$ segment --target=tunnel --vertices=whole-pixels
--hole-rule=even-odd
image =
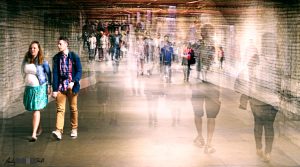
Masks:
[[[300,166],[300,137],[299,133],[300,109],[300,32],[300,4],[297,0],[164,0],[3,0],[0,3],[0,96],[0,115],[1,119],[0,152],[1,166],[61,166],[146,167],[257,166]],[[26,84],[23,70],[26,54],[30,52],[32,41],[38,41],[41,47],[41,51],[52,72],[55,65],[55,55],[59,54],[59,45],[60,37],[68,37],[68,49],[76,54],[82,67],[77,105],[78,111],[78,137],[69,137],[72,126],[72,109],[67,100],[62,137],[58,140],[53,133],[57,127],[58,99],[53,97],[52,81],[48,82],[50,90],[46,106],[40,110],[40,124],[44,132],[32,142],[34,112],[25,109],[24,104]],[[106,36],[107,40],[106,47],[100,47],[101,36]],[[119,37],[116,44],[116,30]],[[169,61],[166,54],[171,52]]]

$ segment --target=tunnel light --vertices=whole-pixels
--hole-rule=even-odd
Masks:
[[[123,11],[130,14],[133,14],[133,12],[126,9],[124,10]]]
[[[191,4],[192,4],[200,2],[202,0],[195,0],[197,1],[192,1],[186,3]]]
[[[213,37],[214,42],[218,45],[222,42],[221,41],[220,36],[215,33]]]
[[[169,7],[169,5],[159,5],[159,7]]]

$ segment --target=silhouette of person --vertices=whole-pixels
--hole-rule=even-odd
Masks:
[[[106,114],[108,109],[109,99],[110,101],[109,96],[109,83],[98,82],[96,85],[97,90],[96,95],[97,93],[97,101],[100,106],[99,109],[99,118],[104,121],[105,119]]]
[[[247,109],[247,103],[249,100],[251,109],[254,117],[254,134],[256,146],[257,155],[263,158],[266,162],[270,161],[270,156],[274,139],[274,128],[273,126],[276,115],[278,110],[273,107],[273,106],[261,101],[257,99],[243,94],[241,97],[240,102],[240,108],[243,109]],[[263,149],[262,138],[263,132],[264,130],[265,138],[265,149],[263,153]]]
[[[168,108],[169,108],[172,115],[172,126],[175,127],[180,125],[181,118],[182,112],[184,112],[186,108],[186,101],[188,97],[187,95],[189,92],[189,86],[187,85],[186,84],[183,88],[181,84],[173,84],[171,85],[166,85],[165,92]]]
[[[252,55],[249,60],[247,65],[248,75],[249,76],[245,75],[245,69],[240,73],[236,81],[235,85],[236,89],[242,94],[240,98],[240,103],[239,108],[245,110],[249,101],[250,107],[254,117],[254,134],[256,146],[256,152],[259,157],[263,158],[264,161],[269,162],[273,144],[274,138],[274,129],[273,125],[278,111],[275,106],[270,103],[273,103],[271,98],[266,99],[263,95],[265,93],[260,91],[259,95],[255,93],[258,91],[256,90],[261,88],[261,83],[265,83],[259,78],[263,77],[269,81],[268,86],[273,89],[276,88],[272,86],[277,81],[274,79],[270,79],[275,71],[277,69],[273,69],[269,68],[275,63],[270,62],[265,58],[266,54],[264,54],[266,48],[262,48],[262,60],[260,60],[257,50],[253,45],[252,48]],[[265,46],[264,42],[269,41],[272,35],[264,34],[262,40],[262,46]],[[263,130],[265,137],[265,147],[263,152]],[[268,76],[260,76],[261,72],[265,74],[269,73]],[[273,49],[277,46],[271,46]],[[249,81],[247,84],[247,78],[248,77]],[[270,53],[276,53],[274,52],[267,52]],[[267,62],[268,66],[265,65]],[[269,40],[264,39],[268,38]],[[244,74],[244,78],[242,77]]]
[[[207,82],[195,85],[192,89],[192,95],[191,99],[193,107],[194,113],[194,119],[197,131],[197,136],[194,141],[195,145],[199,147],[204,147],[204,153],[211,154],[209,153],[213,153],[217,150],[212,146],[212,141],[216,123],[215,120],[220,110],[221,103],[219,99],[220,94],[219,89],[219,87]],[[207,121],[207,134],[206,143],[203,136],[202,127],[202,125],[204,113],[206,113]]]
[[[159,97],[163,94],[160,89],[161,88],[160,86],[162,85],[158,84],[155,84],[147,82],[146,81],[145,92],[146,97],[147,101],[148,117],[149,128],[150,127],[157,127],[158,119],[157,114]]]

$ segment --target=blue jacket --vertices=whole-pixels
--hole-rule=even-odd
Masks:
[[[161,49],[160,58],[160,62],[164,64],[165,65],[171,65],[173,53],[173,49],[170,45],[166,45],[162,48]]]
[[[38,65],[38,63],[36,66],[37,70],[37,74],[36,74],[39,81],[40,85],[42,85],[47,82],[51,85],[52,80],[51,75],[51,71],[49,65],[47,61],[44,61],[42,65]]]
[[[74,82],[74,85],[72,91],[74,93],[78,93],[80,89],[80,84],[79,82],[81,78],[82,74],[82,68],[79,56],[73,52],[69,52],[68,56],[72,63],[72,81],[70,82]],[[60,60],[61,56],[63,56],[62,52],[60,52],[53,57],[53,85],[52,83],[53,92],[57,92],[59,88],[60,74]]]

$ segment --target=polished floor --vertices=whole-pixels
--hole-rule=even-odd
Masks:
[[[138,76],[128,68],[128,59],[124,58],[120,64],[118,73],[113,73],[112,62],[95,62],[86,64],[87,68],[82,81],[82,88],[78,99],[79,115],[79,135],[76,140],[69,137],[69,112],[66,113],[65,132],[61,141],[54,140],[50,135],[55,126],[55,101],[50,102],[47,108],[42,114],[42,121],[43,133],[35,143],[28,142],[31,132],[31,113],[27,112],[13,118],[1,120],[1,134],[0,138],[1,156],[1,166],[41,166],[100,167],[199,167],[203,166],[216,167],[229,167],[234,166],[238,167],[275,166],[300,166],[300,161],[299,157],[300,149],[281,134],[280,113],[278,113],[275,122],[275,135],[270,162],[265,162],[256,153],[253,129],[254,121],[252,113],[249,109],[245,111],[238,108],[240,95],[232,90],[217,86],[209,82],[203,83],[196,78],[195,70],[192,70],[192,76],[189,83],[183,82],[183,76],[179,65],[174,64],[172,82],[168,84],[162,79],[157,71],[151,76]],[[199,90],[220,99],[221,105],[219,112],[215,120],[216,125],[213,135],[212,145],[215,150],[215,153],[207,153],[200,147],[193,142],[197,135],[197,131],[194,122],[194,115],[192,101],[192,95],[195,90]],[[206,141],[207,123],[207,117],[203,116],[203,136]],[[221,72],[209,72],[207,78],[221,78]]]

